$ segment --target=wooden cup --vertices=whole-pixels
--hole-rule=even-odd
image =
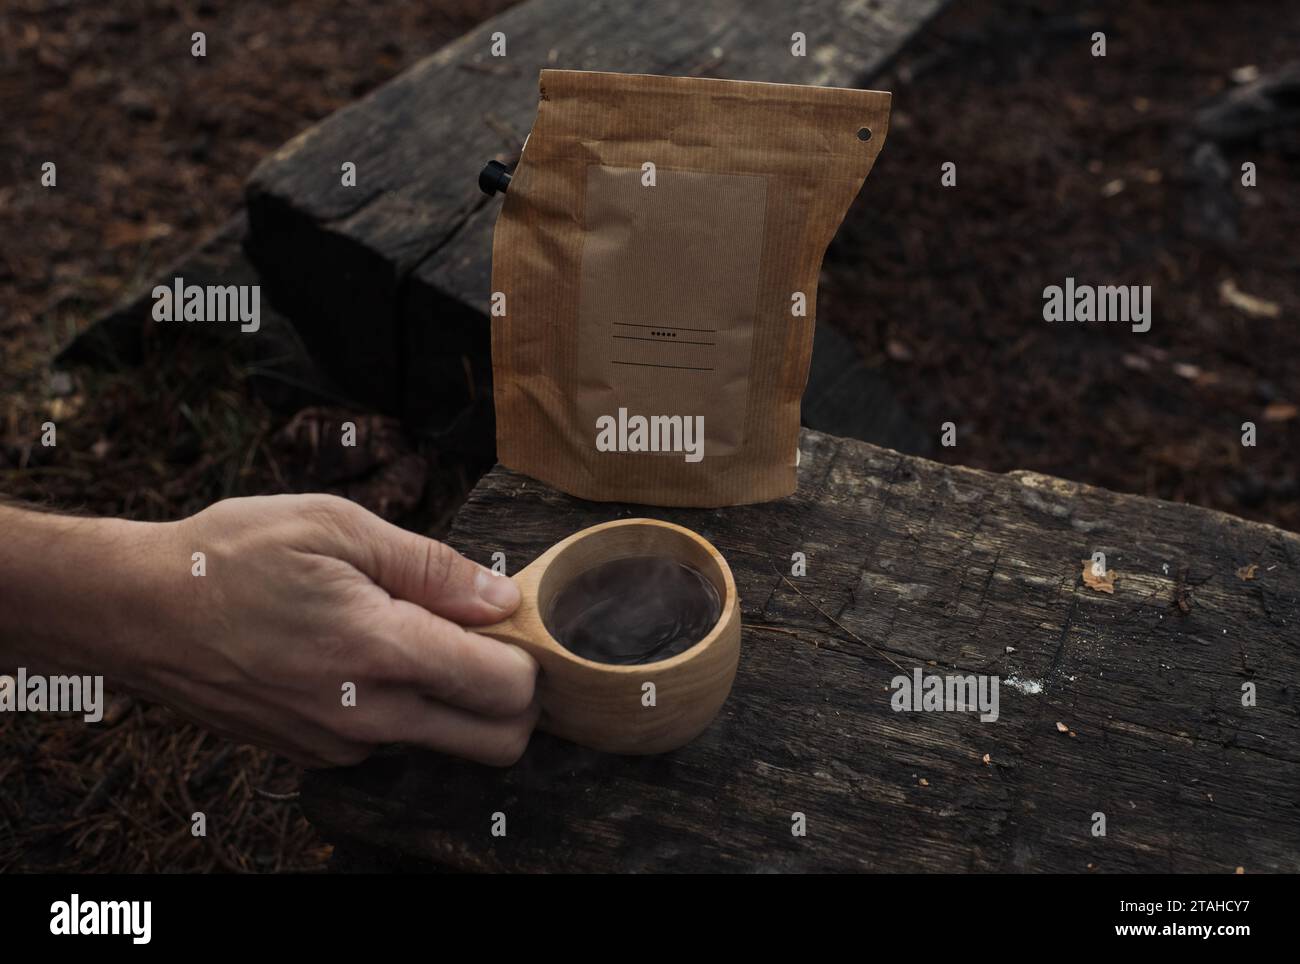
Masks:
[[[631,519],[609,522],[582,530],[556,544],[515,576],[523,597],[519,608],[507,620],[472,631],[522,647],[537,660],[542,670],[538,681],[542,710],[539,728],[579,744],[615,754],[653,754],[678,748],[697,736],[714,718],[731,689],[739,658],[740,608],[734,580],[726,560],[706,539],[681,526],[650,519]],[[543,618],[557,592],[578,574],[613,560],[640,556],[668,557],[691,566],[712,583],[722,604],[719,620],[704,638],[687,650],[662,661],[637,665],[608,664],[585,659],[564,648],[548,631]],[[649,703],[647,683],[653,683],[654,705]]]

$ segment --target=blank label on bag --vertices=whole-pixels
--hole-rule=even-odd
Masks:
[[[577,370],[579,421],[594,425],[598,417],[623,409],[643,416],[705,416],[705,458],[730,454],[742,446],[765,219],[767,181],[765,177],[658,169],[655,187],[643,187],[640,168],[587,167],[578,320]]]

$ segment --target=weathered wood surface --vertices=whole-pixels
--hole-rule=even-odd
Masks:
[[[471,404],[491,404],[486,307],[490,295],[491,237],[500,201],[484,197],[477,188],[477,173],[489,158],[513,163],[536,115],[538,73],[545,67],[724,77],[747,80],[847,86],[870,79],[945,0],[675,0],[652,4],[559,0],[530,0],[483,24],[363,99],[308,129],[263,161],[251,176],[247,190],[252,254],[278,305],[293,318],[324,365],[355,396],[435,428]],[[818,409],[866,434],[897,432],[896,403],[876,378],[876,405],[835,410],[829,398]],[[796,31],[807,35],[807,56],[791,56],[791,37]],[[507,57],[491,57],[492,34],[505,33]],[[341,166],[356,163],[356,187],[341,185]]]
[[[456,520],[450,541],[481,562],[500,550],[516,570],[569,532],[610,518],[649,514],[695,528],[721,549],[733,568],[743,605],[743,652],[734,690],[711,728],[680,751],[649,759],[605,756],[538,734],[518,766],[496,770],[397,748],[354,769],[312,773],[303,784],[306,812],[354,865],[533,871],[614,870],[1235,871],[1300,871],[1300,536],[1203,509],[1127,496],[1030,473],[999,475],[937,464],[849,440],[804,432],[799,492],[780,502],[718,510],[661,510],[580,502],[498,467],[483,480]],[[890,707],[892,666],[1000,676],[1000,719],[984,724],[971,712],[898,713]],[[1083,585],[1081,561],[1100,549],[1118,575],[1112,596]],[[808,574],[787,579],[793,552],[807,553]],[[507,837],[490,835],[493,812],[507,816]],[[807,837],[791,835],[794,812],[806,814]],[[1256,685],[1258,705],[1242,706],[1242,684]],[[1106,837],[1091,834],[1096,812],[1106,814]]]

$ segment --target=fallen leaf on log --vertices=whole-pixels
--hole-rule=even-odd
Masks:
[[[1085,585],[1096,591],[1114,594],[1114,586],[1118,573],[1110,568],[1100,575],[1095,574],[1092,561],[1089,559],[1081,560],[1083,568],[1083,578]]]
[[[1236,575],[1240,580],[1244,581],[1255,580],[1258,568],[1258,564],[1250,564],[1236,569]]]
[[[1173,592],[1173,605],[1180,614],[1185,615],[1191,611],[1193,598],[1191,587],[1188,582],[1188,568],[1184,566],[1179,569]]]

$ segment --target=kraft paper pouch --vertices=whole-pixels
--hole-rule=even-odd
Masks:
[[[718,506],[775,499],[795,491],[800,405],[811,357],[817,283],[824,252],[874,162],[887,133],[890,94],[884,92],[692,78],[544,69],[541,74],[539,110],[494,228],[492,343],[499,459],[503,464],[584,499],[680,506]]]

